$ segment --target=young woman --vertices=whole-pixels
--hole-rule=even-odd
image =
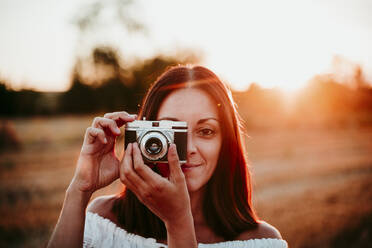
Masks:
[[[63,207],[56,227],[49,243],[49,247],[197,247],[229,247],[287,247],[278,230],[264,221],[260,221],[254,212],[251,200],[252,194],[251,181],[245,154],[239,118],[230,92],[214,73],[202,66],[177,66],[168,70],[160,76],[147,93],[138,117],[124,112],[109,113],[94,119],[92,126],[87,129],[74,177],[67,190]],[[115,138],[120,135],[120,127],[127,123],[144,117],[148,120],[161,120],[186,121],[188,125],[187,140],[187,164],[180,165],[175,145],[171,145],[168,151],[168,168],[162,165],[161,171],[170,174],[166,177],[155,172],[144,163],[137,143],[128,144],[122,160],[116,157],[114,150]],[[116,195],[110,196],[98,197],[87,206],[93,192],[112,183],[118,177],[125,186],[124,191]]]

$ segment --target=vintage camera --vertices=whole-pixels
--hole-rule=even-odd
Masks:
[[[146,164],[157,163],[168,163],[167,155],[170,144],[172,143],[176,144],[178,154],[180,163],[186,163],[187,155],[187,122],[163,120],[157,121],[135,120],[135,121],[127,123],[125,129],[125,150],[129,143],[137,142],[142,154],[143,159]]]

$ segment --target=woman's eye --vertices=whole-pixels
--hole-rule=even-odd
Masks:
[[[214,130],[210,129],[209,129],[205,128],[207,129],[202,129],[197,132],[202,136],[210,136],[214,134],[215,133]]]

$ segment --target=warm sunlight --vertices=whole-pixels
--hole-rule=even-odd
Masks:
[[[305,247],[352,248],[371,247],[372,241],[372,45],[372,0],[187,0],[0,0],[0,247],[140,247],[262,247],[301,248]]]
[[[279,1],[209,1],[181,3],[168,0],[135,3],[134,14],[148,29],[147,35],[128,34],[120,29],[120,25],[108,25],[89,37],[84,46],[76,46],[81,39],[71,21],[80,6],[88,2],[66,1],[62,4],[45,3],[42,8],[37,4],[24,1],[24,8],[19,8],[18,1],[4,1],[0,5],[0,31],[0,53],[0,77],[11,80],[13,88],[30,87],[45,91],[62,91],[67,89],[75,56],[80,53],[81,48],[107,43],[118,47],[126,60],[135,57],[148,57],[161,52],[173,53],[180,49],[194,49],[203,59],[203,64],[212,68],[236,90],[245,90],[253,81],[267,88],[277,87],[287,91],[292,91],[303,87],[308,80],[316,74],[329,70],[333,56],[341,55],[366,67],[367,75],[371,75],[372,67],[369,59],[371,51],[372,35],[369,30],[367,21],[369,17],[362,1],[293,1],[289,0]],[[17,18],[24,15],[28,18]]]

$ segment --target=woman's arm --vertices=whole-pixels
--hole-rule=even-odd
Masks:
[[[173,222],[169,222],[164,225],[166,225],[167,233],[167,238],[168,246],[169,248],[174,247],[197,247],[197,243],[195,233],[193,218],[191,211],[189,211],[191,212],[183,217],[186,217]]]
[[[70,185],[66,192],[64,202],[59,219],[47,247],[82,247],[83,242],[83,238],[85,218],[85,211],[90,198],[92,194],[82,192],[76,189]]]
[[[62,210],[59,219],[47,247],[82,247],[83,241],[86,208],[92,194],[97,190],[110,184],[119,177],[119,166],[120,162],[114,151],[116,138],[121,133],[119,127],[129,121],[133,121],[136,117],[123,112],[107,113],[104,117],[96,117],[91,127],[87,128],[85,135],[83,145],[79,157],[74,177],[71,182],[66,192]]]
[[[193,217],[191,210],[191,206],[186,184],[185,177],[181,169],[181,168],[175,146],[170,149],[168,159],[169,163],[170,175],[170,182],[174,183],[177,186],[179,195],[174,198],[174,200],[185,198],[183,205],[184,210],[181,216],[175,216],[165,221],[167,232],[168,246],[169,248],[178,247],[197,247],[197,244],[195,232]],[[187,197],[182,197],[182,193],[186,194]]]

